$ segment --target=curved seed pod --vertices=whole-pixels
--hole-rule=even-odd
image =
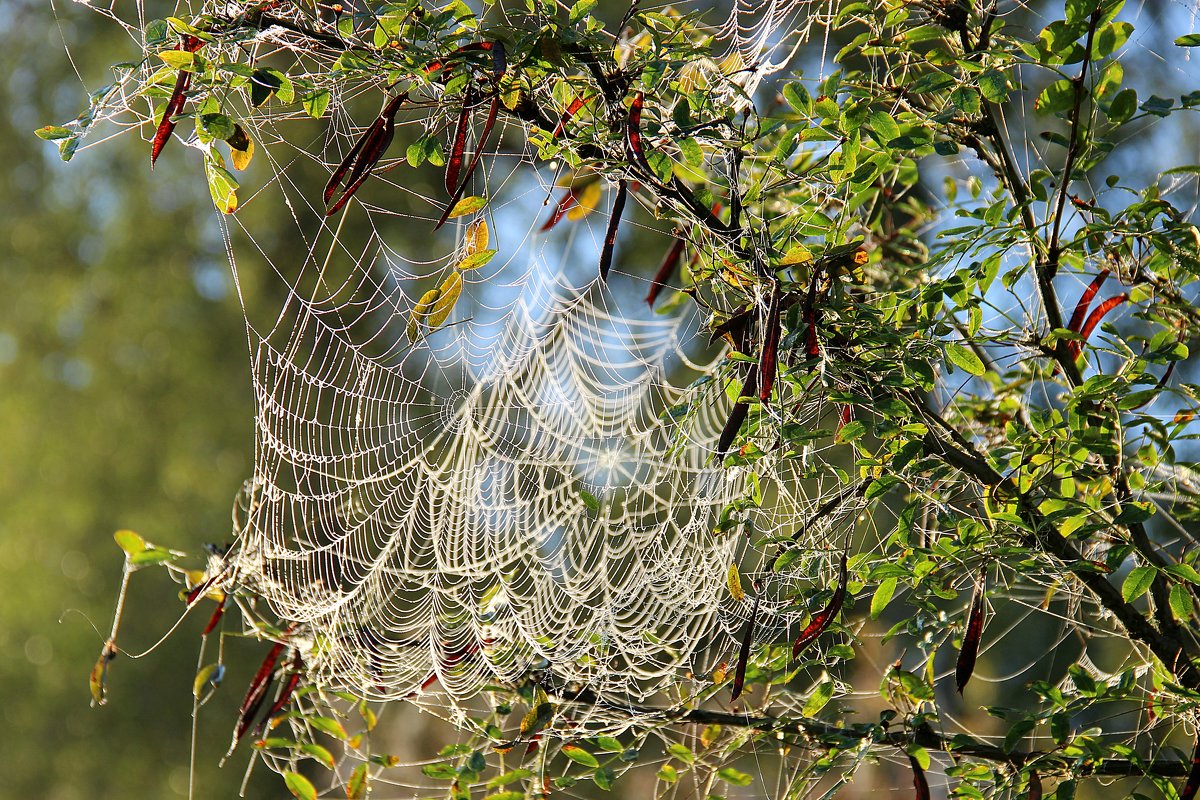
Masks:
[[[744,630],[732,688],[731,701],[737,700],[743,690],[747,665],[751,649],[761,595],[756,595],[752,607],[751,613]]]
[[[228,595],[226,595],[217,606],[210,618],[206,626],[202,632],[202,636],[207,636],[214,630],[219,623],[225,611],[228,599]]]
[[[729,450],[748,414],[748,403],[740,402],[734,405],[719,438],[716,450],[717,459],[722,459]],[[739,396],[752,396],[757,390],[758,372],[753,370],[744,383]]]
[[[913,773],[913,784],[915,791],[916,800],[930,800],[931,796],[929,786],[923,769],[915,757],[910,754],[908,757]]]
[[[805,300],[803,310],[803,316],[806,327],[805,339],[806,343],[806,355],[810,358],[816,358],[820,356],[820,347],[817,330],[818,318],[819,311],[816,307],[816,294],[818,281],[821,273],[820,268],[814,268],[809,287]]]
[[[303,671],[303,662],[298,649],[293,654],[291,669],[291,673],[279,696],[259,723],[256,729],[256,736],[261,735],[270,721],[289,703],[294,692],[297,687]]]
[[[273,645],[251,682],[239,710],[234,739],[234,746],[240,740],[251,727],[253,719],[266,697],[273,682],[276,664],[286,645],[280,642]]]
[[[1108,313],[1122,303],[1128,300],[1128,295],[1124,293],[1107,299],[1092,311],[1079,331],[1081,339],[1085,342],[1094,330]]]
[[[648,305],[653,306],[659,294],[666,283],[675,272],[681,260],[685,244],[685,239],[677,237],[665,256],[651,282],[649,290],[645,299]]]
[[[583,108],[587,101],[581,97],[575,97],[569,104],[560,117],[551,135],[551,139],[555,140],[564,133],[567,123]]]
[[[1068,325],[1068,330],[1078,333],[1090,306],[1099,289],[1110,274],[1110,269],[1101,269],[1081,295],[1075,307]]]
[[[617,188],[605,237],[600,259],[599,272],[601,280],[606,282],[611,266],[614,252],[617,233],[628,194],[628,183],[624,180],[618,180]]]
[[[765,403],[769,402],[773,390],[778,368],[778,349],[781,333],[781,292],[780,283],[777,279],[773,284],[768,313],[765,324],[764,338],[759,367],[761,376],[760,399]]]
[[[579,197],[579,189],[573,188],[569,188],[557,203],[549,219],[541,226],[540,231],[545,232],[550,230],[559,222],[576,203]]]
[[[1180,795],[1180,800],[1195,800],[1197,794],[1200,789],[1200,733],[1198,733],[1196,738],[1190,771],[1184,788]]]
[[[152,142],[151,164],[152,168],[169,139],[176,125],[174,117],[181,113],[186,102],[187,91],[190,85],[191,73],[184,70],[180,70],[171,96],[166,106]],[[204,47],[204,41],[196,37],[185,36],[182,41],[182,50],[193,53]]]
[[[1072,316],[1068,324],[1068,330],[1079,333],[1091,304],[1102,285],[1111,272],[1107,268],[1100,271],[1093,279],[1081,295],[1073,311]],[[1082,350],[1081,342],[1071,341],[1068,345],[1068,350],[1074,358],[1078,358]]]
[[[367,178],[385,153],[394,136],[394,117],[407,96],[403,93],[392,98],[381,112],[379,116],[361,137],[332,174],[324,189],[323,198],[327,206],[326,216],[331,216],[343,207]],[[330,203],[338,194],[344,177],[346,184],[336,202]]]
[[[983,591],[981,586],[976,588],[965,631],[962,646],[957,659],[955,674],[957,692],[961,695],[972,675],[975,667],[983,626]]]
[[[840,412],[839,424],[837,429],[839,433],[842,428],[854,419],[854,409],[852,404],[842,404]]]
[[[796,659],[809,644],[822,634],[840,610],[844,600],[848,576],[847,567],[847,556],[844,552],[841,557],[839,571],[839,580],[834,593],[826,607],[814,617],[793,644],[792,659]]]
[[[465,154],[466,140],[470,119],[470,109],[474,102],[474,93],[469,88],[464,97],[463,103],[458,115],[455,133],[445,172],[444,183],[446,190],[449,194],[455,194],[459,185],[459,177]]]
[[[632,102],[628,114],[626,129],[626,141],[628,149],[636,162],[648,173],[653,176],[653,172],[646,157],[643,147],[640,127],[644,101],[644,92],[638,92]]]
[[[1040,777],[1036,770],[1030,770],[1029,777],[1029,782],[1027,800],[1042,800],[1043,796],[1043,789]]]

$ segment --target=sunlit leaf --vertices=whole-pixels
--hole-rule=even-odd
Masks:
[[[285,784],[288,789],[294,796],[300,800],[316,800],[317,795],[316,790],[312,783],[306,777],[295,772],[288,771],[283,774]]]

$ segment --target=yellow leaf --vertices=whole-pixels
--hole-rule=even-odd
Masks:
[[[460,272],[454,271],[443,283],[439,288],[439,293],[429,313],[428,324],[431,330],[438,328],[446,321],[461,293],[463,286],[463,280]]]
[[[721,277],[728,283],[733,286],[744,289],[754,285],[754,279],[752,275],[744,269],[726,260],[723,260],[723,267],[721,271]]]
[[[712,672],[711,677],[714,684],[719,684],[723,682],[727,675],[728,666],[728,662],[721,662]]]
[[[440,289],[432,289],[424,293],[411,312],[407,329],[408,340],[415,342],[419,333],[419,327],[433,307],[440,294]]]
[[[745,599],[745,593],[741,584],[739,571],[736,564],[730,564],[727,575],[727,583],[731,596],[737,601],[742,603]]]
[[[129,556],[133,556],[146,550],[148,546],[144,538],[135,532],[130,530],[120,530],[114,533],[114,538],[119,547]]]
[[[600,201],[602,194],[601,181],[597,178],[578,190],[576,203],[567,213],[567,218],[572,221],[577,221],[583,218],[596,209]]]
[[[485,197],[475,196],[469,196],[460,200],[454,205],[447,218],[457,218],[477,212],[487,205],[487,200]]]
[[[234,168],[240,171],[246,169],[252,160],[254,153],[254,142],[247,137],[244,141],[244,149],[240,149],[231,147],[231,161]]]
[[[488,249],[490,242],[489,228],[485,219],[480,218],[468,226],[464,237],[465,243],[463,257],[465,259],[481,251]]]
[[[796,245],[789,248],[779,263],[779,266],[790,266],[804,264],[808,263],[814,260],[810,251],[802,245]]]

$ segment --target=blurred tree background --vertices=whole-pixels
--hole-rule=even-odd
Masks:
[[[30,132],[50,120],[74,117],[86,104],[87,93],[108,81],[109,66],[134,52],[123,32],[85,7],[43,0],[11,0],[0,15],[0,74],[4,75],[0,143],[3,155],[0,278],[0,422],[3,456],[0,460],[0,528],[6,556],[0,562],[0,693],[5,737],[0,798],[169,797],[186,795],[192,682],[202,612],[189,617],[170,644],[146,658],[114,660],[109,707],[88,709],[87,674],[110,624],[123,555],[111,538],[118,528],[133,528],[155,543],[196,552],[202,542],[228,539],[231,499],[251,467],[252,415],[243,324],[204,184],[186,180],[190,151],[179,147],[151,174],[143,141],[124,135],[79,152],[70,165]],[[139,610],[125,621],[121,644],[132,652],[150,646],[178,618],[173,589],[156,570],[134,578],[130,600]],[[235,797],[246,760],[235,757],[224,771],[215,768],[228,734],[214,730],[201,737],[202,784],[208,797]],[[282,789],[268,772],[258,771],[249,796],[277,796]],[[216,709],[201,724],[233,719]]]

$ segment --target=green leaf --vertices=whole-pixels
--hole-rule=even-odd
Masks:
[[[670,754],[679,759],[685,763],[690,764],[695,761],[695,755],[690,748],[679,742],[670,744],[667,749]]]
[[[294,772],[285,772],[283,777],[286,786],[293,795],[301,800],[316,800],[317,794],[315,788],[311,782],[304,776]]]
[[[326,748],[320,745],[313,743],[307,743],[300,746],[300,751],[305,754],[317,760],[330,770],[334,769],[335,763],[331,752]]]
[[[361,800],[366,797],[368,785],[368,767],[366,763],[361,763],[354,768],[346,785],[346,792],[348,800]]]
[[[1125,123],[1136,113],[1138,104],[1137,93],[1133,88],[1121,90],[1114,98],[1108,108],[1108,117],[1111,123],[1119,125]]]
[[[574,25],[596,7],[598,0],[578,0],[572,7],[569,13],[569,24]]]
[[[579,496],[591,513],[596,514],[600,513],[601,505],[599,499],[585,489],[580,488],[578,491]]]
[[[600,736],[595,739],[596,745],[606,752],[622,752],[625,748],[615,737],[609,736]]]
[[[603,766],[595,770],[592,779],[596,786],[605,791],[611,790],[613,782],[615,779],[615,774],[612,768],[607,766]]]
[[[717,770],[717,776],[721,780],[736,786],[749,786],[753,781],[753,776],[739,771],[731,767],[725,767]]]
[[[526,800],[526,796],[524,792],[520,791],[513,791],[508,791],[495,793],[484,798],[484,800]]]
[[[486,787],[495,788],[504,786],[532,776],[532,771],[524,768],[520,768],[503,773],[487,781]]]
[[[75,134],[69,129],[61,126],[47,125],[34,131],[35,135],[44,140],[58,140],[68,138]]]
[[[494,257],[498,251],[493,249],[486,249],[473,253],[455,264],[455,268],[460,271],[468,271],[480,268],[490,262]]]
[[[867,126],[880,144],[885,146],[900,136],[900,129],[893,117],[885,111],[877,110],[868,115]]]
[[[586,750],[576,745],[564,745],[562,748],[562,753],[575,762],[592,769],[597,768],[599,763],[595,756]]]
[[[1124,580],[1122,586],[1122,596],[1126,603],[1132,602],[1146,593],[1149,589],[1157,574],[1158,570],[1154,566],[1145,565],[1134,568]]]
[[[892,599],[898,582],[897,577],[891,577],[881,582],[874,593],[872,597],[870,608],[870,615],[872,619],[877,619],[885,609]]]
[[[829,703],[832,698],[834,690],[834,685],[833,681],[822,681],[807,699],[803,707],[801,712],[804,717],[814,717],[818,713]]]
[[[928,751],[923,747],[914,743],[908,745],[905,749],[907,754],[913,757],[913,758],[923,770],[929,770],[931,766],[931,757]]]
[[[199,670],[195,677],[193,685],[193,696],[200,697],[206,685],[211,682],[215,686],[219,683],[220,679],[212,680],[215,673],[222,669],[222,665],[215,663],[204,666]]]
[[[1022,739],[1035,728],[1035,721],[1031,719],[1023,719],[1014,724],[1009,730],[1006,735],[1003,744],[1003,751],[1010,754],[1019,744]]]
[[[308,94],[302,98],[302,106],[307,114],[314,119],[323,117],[331,101],[331,95],[329,91],[325,90],[319,90]]]
[[[320,716],[306,718],[307,723],[317,730],[344,741],[349,737],[343,725],[338,721],[331,718]]]
[[[1069,79],[1059,79],[1046,87],[1034,102],[1034,110],[1040,114],[1052,114],[1065,112],[1074,105],[1075,97],[1075,87]]]
[[[1174,45],[1182,47],[1193,47],[1200,46],[1200,33],[1192,33],[1177,37],[1174,41]]]
[[[1192,615],[1195,609],[1192,594],[1188,587],[1182,584],[1176,584],[1171,587],[1169,595],[1169,604],[1175,617],[1181,622],[1186,623]]]
[[[946,355],[949,362],[955,366],[974,376],[983,376],[987,369],[981,359],[970,349],[954,342],[947,342],[946,347]]]
[[[680,140],[678,143],[684,160],[689,166],[697,168],[703,166],[704,156],[702,149],[695,139],[689,137]]]

